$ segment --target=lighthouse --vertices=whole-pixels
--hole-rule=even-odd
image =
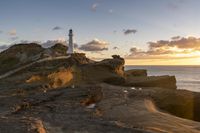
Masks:
[[[73,30],[71,28],[69,31],[69,42],[67,54],[73,54],[74,53],[74,49],[73,38]]]

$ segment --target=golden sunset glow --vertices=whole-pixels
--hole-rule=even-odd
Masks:
[[[148,44],[148,48],[147,50],[143,50],[139,48],[133,46],[130,50],[130,54],[126,56],[127,60],[126,64],[129,65],[131,64],[136,65],[140,65],[138,64],[145,65],[200,65],[200,39],[196,37],[173,37],[169,40],[161,40],[153,42],[149,42]]]
[[[200,57],[198,58],[194,58],[178,59],[150,59],[140,60],[142,59],[134,60],[126,59],[126,65],[199,65],[200,63]]]

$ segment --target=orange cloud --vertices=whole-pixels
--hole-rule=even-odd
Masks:
[[[193,58],[200,57],[200,38],[190,37],[186,38],[177,36],[176,37],[172,37],[172,40],[160,40],[156,42],[148,42],[149,46],[148,45],[148,50],[145,51],[141,49],[134,47],[130,49],[130,54],[125,57],[131,59],[159,59],[168,58],[166,59],[175,58]]]

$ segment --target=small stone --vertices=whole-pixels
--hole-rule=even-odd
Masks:
[[[85,108],[91,109],[95,108],[96,105],[97,104],[93,103],[89,105]]]
[[[135,87],[131,87],[132,90],[136,90],[136,88]]]
[[[128,93],[128,91],[126,90],[124,90],[124,93]]]

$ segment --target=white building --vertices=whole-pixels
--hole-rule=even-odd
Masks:
[[[73,38],[73,30],[71,28],[69,31],[69,42],[67,54],[73,54],[74,53],[74,49]]]

